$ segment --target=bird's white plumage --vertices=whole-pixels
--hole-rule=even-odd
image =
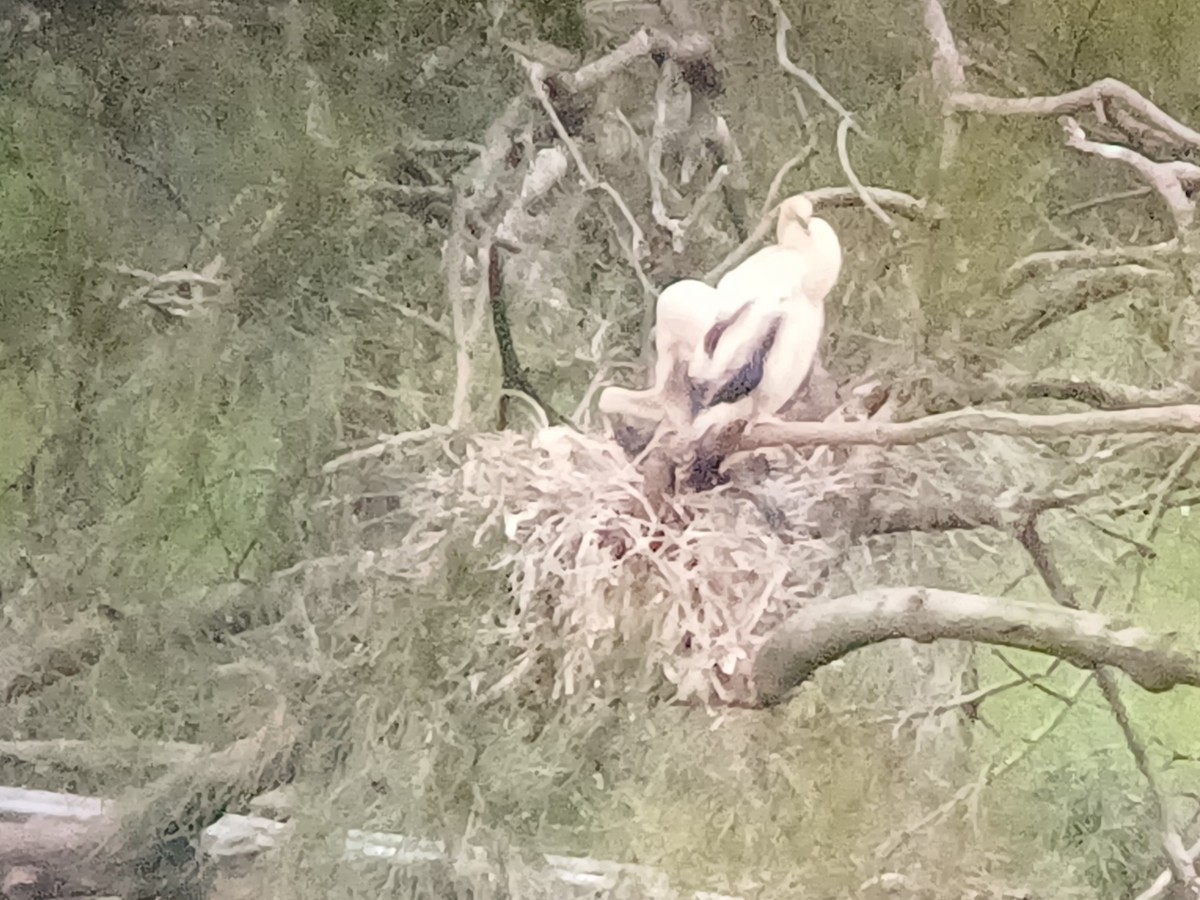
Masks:
[[[801,193],[781,203],[777,231],[777,244],[761,249],[723,277],[717,285],[721,309],[736,310],[749,303],[706,349],[704,336],[692,348],[687,377],[701,389],[703,408],[692,424],[696,436],[739,419],[759,419],[776,415],[801,387],[813,367],[824,326],[824,301],[840,276],[842,253],[839,239],[827,221],[814,216],[811,202]],[[713,402],[720,392],[741,369],[751,363],[756,353],[761,357],[761,379],[748,394],[732,402]],[[777,329],[772,346],[764,352],[764,342],[773,326]]]
[[[609,386],[601,392],[598,403],[601,412],[658,420],[665,416],[672,419],[686,418],[688,404],[681,365],[714,324],[732,311],[728,307],[730,296],[699,280],[684,279],[667,286],[660,294],[656,303],[655,342],[655,364],[653,383],[645,390],[633,390]]]

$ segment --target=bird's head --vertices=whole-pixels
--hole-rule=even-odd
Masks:
[[[788,234],[798,232],[807,237],[809,233],[809,227],[814,216],[814,209],[811,200],[804,194],[796,194],[782,202],[780,207],[777,225],[777,243],[786,245]]]

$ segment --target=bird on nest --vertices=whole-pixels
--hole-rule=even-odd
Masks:
[[[654,332],[655,363],[652,384],[647,388],[639,390],[608,386],[600,394],[597,405],[601,413],[643,420],[654,427],[664,422],[671,430],[682,431],[691,423],[692,413],[687,373],[690,354],[716,324],[734,312],[731,298],[704,282],[693,279],[681,279],[667,286],[657,298]]]
[[[721,309],[732,310],[712,324],[690,352],[687,375],[692,415],[691,438],[698,446],[722,433],[735,422],[757,423],[775,421],[809,377],[815,363],[824,326],[824,303],[840,276],[843,254],[837,234],[827,221],[814,215],[812,202],[805,194],[797,194],[780,203],[775,244],[762,248],[725,275],[717,284]],[[713,478],[713,474],[693,471],[693,478]],[[720,462],[709,459],[709,468]]]

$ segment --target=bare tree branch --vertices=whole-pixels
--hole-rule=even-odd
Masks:
[[[1085,153],[1123,162],[1131,167],[1163,197],[1175,220],[1177,233],[1183,234],[1192,224],[1195,214],[1195,205],[1190,196],[1191,191],[1200,183],[1200,166],[1184,161],[1156,162],[1137,152],[1123,146],[1093,142],[1087,138],[1081,126],[1071,116],[1065,116],[1060,121],[1067,135],[1067,145]]]
[[[1060,706],[1036,729],[1025,737],[1014,752],[997,763],[988,765],[976,780],[963,785],[952,797],[913,824],[892,835],[876,849],[876,856],[887,859],[918,832],[949,815],[960,804],[967,803],[983,786],[992,784],[1000,778],[1010,772],[1062,723],[1094,676],[1090,672],[1079,680]]]
[[[1112,78],[1103,78],[1086,87],[1059,95],[1015,98],[1006,98],[962,91],[953,92],[948,99],[949,107],[954,111],[1006,116],[1059,116],[1092,109],[1105,101],[1117,101],[1124,104],[1131,111],[1180,143],[1200,149],[1200,133],[1175,119],[1127,84]],[[938,0],[927,0],[934,4]]]
[[[1108,616],[1051,605],[918,587],[899,587],[869,591],[813,604],[799,610],[777,627],[759,651],[753,669],[758,702],[765,707],[780,703],[791,689],[809,678],[817,670],[857,649],[898,637],[925,643],[939,639],[969,640],[1049,654],[1086,669],[1109,665],[1120,669],[1147,691],[1162,692],[1178,685],[1200,686],[1200,657],[1176,650],[1174,634],[1154,635],[1140,628],[1114,623]]]
[[[864,206],[874,214],[882,223],[890,228],[893,224],[892,220],[882,208],[866,190],[856,174],[850,161],[847,145],[847,137],[851,120],[844,117],[839,123],[836,135],[836,144],[840,163],[847,179],[862,201]]]
[[[623,69],[647,57],[654,51],[664,52],[674,60],[694,60],[708,56],[712,51],[711,42],[703,34],[691,33],[677,39],[657,30],[647,28],[639,31],[614,50],[597,60],[581,67],[573,73],[565,73],[562,77],[563,86],[569,91],[580,91],[593,87]]]
[[[1197,402],[1198,391],[1185,383],[1159,389],[1151,389],[1101,380],[1038,379],[1032,376],[993,374],[977,382],[935,384],[931,395],[920,406],[926,414],[943,413],[968,407],[1018,400],[1050,399],[1080,403],[1098,410],[1123,410],[1169,406]]]
[[[961,90],[965,81],[962,61],[940,0],[925,0],[925,27],[935,45],[932,68],[934,81],[942,95],[948,130],[943,153],[943,165],[949,159],[958,132],[950,133],[955,113],[971,112],[988,115],[1060,116],[1068,135],[1068,145],[1083,152],[1121,161],[1131,166],[1163,197],[1174,217],[1178,234],[1183,235],[1193,222],[1196,209],[1187,190],[1200,184],[1200,167],[1184,161],[1156,162],[1129,148],[1090,141],[1070,114],[1093,109],[1102,121],[1108,121],[1106,105],[1120,103],[1123,108],[1114,108],[1112,116],[1126,132],[1158,143],[1200,149],[1200,133],[1175,119],[1131,87],[1116,79],[1106,78],[1080,89],[1059,95],[1015,98],[998,97]]]
[[[1123,734],[1128,748],[1146,782],[1158,812],[1161,830],[1160,841],[1171,862],[1171,870],[1175,882],[1194,897],[1198,876],[1194,862],[1185,849],[1183,842],[1174,825],[1171,809],[1156,774],[1150,766],[1144,745],[1133,728],[1113,672],[1103,667],[1111,662],[1095,666],[1097,683]],[[1055,602],[1063,609],[1077,611],[1079,606],[1073,591],[1062,576],[1049,547],[1042,539],[1037,527],[1038,516],[1030,517],[1016,533],[1018,541],[1029,556]],[[1116,665],[1142,687],[1146,687],[1133,672],[1121,665]],[[1189,466],[1194,454],[1182,456]]]
[[[1082,249],[1043,251],[1032,253],[1014,262],[1006,272],[1004,288],[1011,291],[1041,272],[1055,273],[1064,268],[1119,265],[1131,263],[1151,263],[1160,261],[1179,252],[1180,246],[1176,238],[1153,245],[1103,248],[1090,247]],[[1147,193],[1150,189],[1144,189],[1141,194]]]
[[[552,124],[556,134],[571,155],[585,183],[588,190],[600,190],[609,195],[630,227],[631,234],[629,246],[624,248],[627,259],[648,298],[656,298],[657,294],[646,275],[640,261],[645,238],[640,226],[622,197],[608,182],[598,180],[591,171],[576,143],[567,133],[547,94],[544,84],[546,72],[543,66],[522,57],[517,57],[526,71],[532,90]]]
[[[849,127],[866,138],[866,134],[854,120],[850,112],[831,94],[826,90],[814,76],[791,61],[787,52],[787,35],[792,27],[791,21],[784,11],[779,0],[769,0],[777,18],[776,47],[777,60],[785,71],[799,79],[842,119],[849,121]]]
[[[776,423],[755,425],[742,439],[740,450],[782,445],[805,446],[820,444],[896,446],[914,444],[954,434],[970,432],[1005,435],[1036,440],[1055,440],[1086,435],[1144,433],[1200,433],[1200,405],[1189,404],[1156,408],[1047,415],[1034,415],[982,410],[970,410],[942,414],[904,423],[876,422],[833,423]]]

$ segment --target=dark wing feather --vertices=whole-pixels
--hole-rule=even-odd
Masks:
[[[694,382],[690,384],[690,396],[693,415],[706,408],[722,403],[733,403],[749,395],[762,381],[766,356],[773,347],[782,319],[776,319],[764,336],[746,364],[739,369],[705,401],[705,386]]]
[[[745,311],[750,308],[752,301],[747,301],[728,317],[715,323],[706,334],[703,343],[703,347],[707,356],[712,357],[723,333],[742,316]]]

